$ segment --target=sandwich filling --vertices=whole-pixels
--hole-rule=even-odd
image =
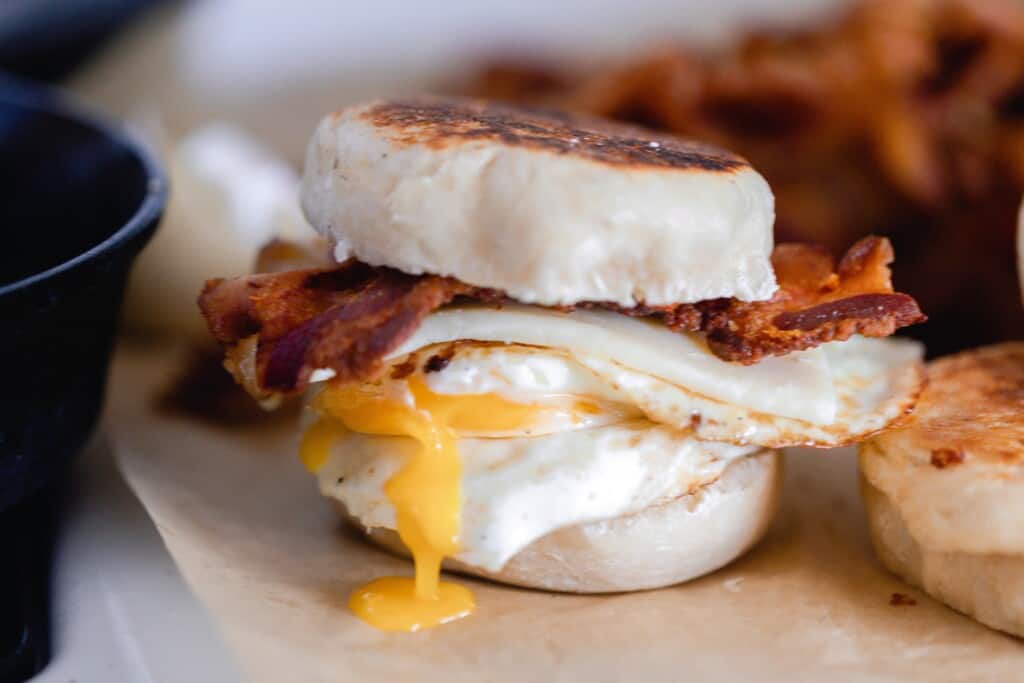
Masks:
[[[250,363],[252,371],[240,377],[254,394],[293,393],[305,389],[317,369],[330,368],[338,381],[360,381],[380,375],[384,359],[402,345],[432,312],[458,299],[502,304],[511,301],[501,292],[434,275],[410,275],[385,267],[374,267],[354,260],[340,265],[208,282],[198,301],[214,337],[228,350],[230,364],[238,368]],[[893,291],[889,267],[894,255],[888,239],[868,237],[855,244],[836,265],[830,255],[810,245],[777,245],[772,260],[780,287],[769,300],[753,302],[720,299],[663,306],[624,307],[609,302],[582,302],[552,310],[599,309],[630,317],[656,320],[673,332],[699,334],[715,357],[750,366],[769,356],[780,356],[855,336],[886,337],[903,327],[926,319],[910,296]]]
[[[303,463],[318,476],[322,492],[339,500],[362,526],[395,529],[415,561],[415,579],[386,578],[371,582],[353,593],[350,608],[367,621],[388,630],[416,630],[466,615],[474,608],[469,591],[438,580],[446,556],[493,572],[532,541],[565,526],[623,515],[690,494],[714,483],[729,463],[762,450],[791,445],[836,446],[882,429],[909,412],[920,388],[920,350],[914,343],[876,339],[923,318],[912,298],[892,291],[888,267],[892,249],[884,239],[868,238],[851,249],[838,265],[812,246],[779,245],[773,261],[781,289],[768,301],[746,302],[730,299],[654,307],[588,302],[558,308],[519,304],[501,293],[435,275],[410,275],[353,261],[338,266],[209,282],[199,301],[212,331],[227,350],[227,366],[250,392],[264,400],[309,390],[312,420],[300,447]]]

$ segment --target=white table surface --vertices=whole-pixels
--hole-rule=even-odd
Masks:
[[[50,666],[32,681],[43,683],[148,683],[152,682],[231,683],[242,679],[207,614],[180,577],[150,518],[125,484],[113,460],[109,443],[101,433],[81,456],[74,469],[67,513],[58,539],[54,597],[54,655]]]

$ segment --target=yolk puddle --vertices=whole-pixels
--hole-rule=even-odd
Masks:
[[[316,398],[315,407],[323,417],[304,433],[300,456],[305,466],[314,472],[326,462],[331,443],[347,430],[372,435],[407,436],[418,442],[419,448],[387,482],[384,491],[396,512],[397,532],[414,559],[415,578],[391,577],[379,578],[353,591],[348,606],[358,617],[378,628],[390,631],[416,631],[470,615],[475,606],[473,594],[463,586],[440,581],[441,560],[458,553],[461,505],[461,464],[457,447],[457,431],[505,431],[525,428],[548,408],[512,402],[496,394],[447,395],[431,392],[421,378],[414,377],[407,382],[415,404],[411,406],[385,397],[378,385],[331,384]]]

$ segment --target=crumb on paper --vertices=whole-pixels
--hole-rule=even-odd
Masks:
[[[895,592],[890,596],[889,605],[898,607],[907,606],[913,606],[917,604],[917,600],[908,595],[901,593]]]
[[[744,579],[743,577],[737,577],[725,580],[722,584],[725,589],[733,593],[737,593],[741,592]]]

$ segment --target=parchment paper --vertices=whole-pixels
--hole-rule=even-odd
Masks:
[[[532,681],[917,680],[1018,680],[1024,677],[1024,643],[976,624],[888,575],[872,556],[857,492],[853,450],[788,452],[783,509],[765,541],[730,567],[688,584],[650,592],[597,597],[546,594],[469,580],[478,598],[477,614],[457,623],[418,634],[385,634],[365,625],[346,612],[348,592],[363,581],[384,574],[411,574],[410,566],[349,536],[296,458],[297,429],[283,421],[256,428],[221,428],[153,411],[152,396],[178,362],[172,354],[122,349],[114,363],[107,418],[125,477],[150,514],[189,585],[213,615],[238,662],[255,681]],[[894,592],[916,600],[915,605],[890,605]]]

